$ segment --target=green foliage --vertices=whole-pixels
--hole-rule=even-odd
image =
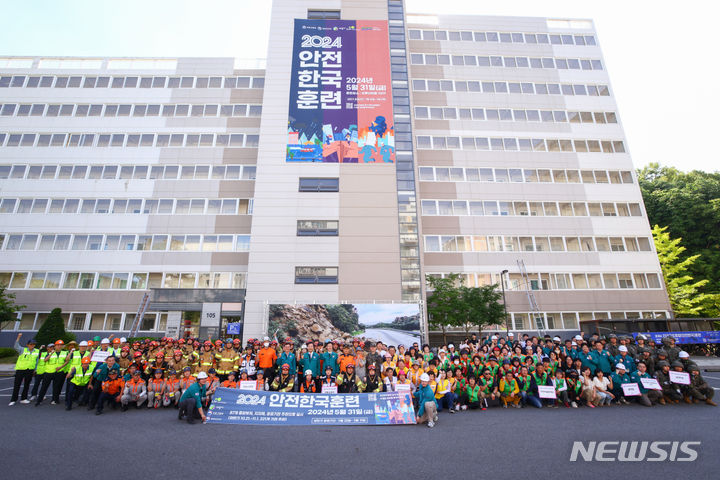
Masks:
[[[344,332],[351,333],[360,329],[359,324],[359,316],[356,307],[351,304],[326,304],[325,307],[328,312],[330,321],[335,327]]]
[[[683,172],[671,167],[660,167],[656,162],[638,171],[638,178],[649,220],[651,225],[665,225],[671,238],[682,238],[688,256],[701,255],[695,262],[687,265],[687,272],[692,278],[709,281],[697,289],[701,293],[720,295],[720,172],[709,173],[699,171]],[[698,314],[708,317],[717,316],[719,300],[705,297]]]
[[[75,339],[75,335],[71,333],[66,332],[63,319],[61,315],[62,312],[60,308],[54,308],[51,312],[41,326],[36,335],[36,340],[38,345],[44,345],[61,339],[66,343]]]
[[[429,292],[427,298],[428,323],[431,327],[441,329],[443,336],[443,343],[447,343],[446,338],[446,328],[463,326],[464,320],[461,303],[462,299],[460,288],[463,281],[461,275],[452,273],[443,278],[432,276],[426,276]]]
[[[0,358],[4,358],[17,356],[17,353],[14,348],[10,348],[2,347],[4,348],[0,348]]]
[[[703,309],[704,303],[710,300],[710,295],[699,293],[699,289],[710,282],[706,279],[695,281],[688,270],[700,257],[699,254],[683,258],[686,248],[680,245],[681,238],[671,239],[666,227],[655,225],[652,230],[653,237],[672,308],[676,316],[697,316]]]
[[[0,331],[4,328],[15,322],[17,317],[17,312],[25,308],[25,305],[17,305],[15,302],[15,294],[7,291],[5,285],[0,285]]]
[[[402,330],[409,331],[420,330],[420,318],[419,314],[409,316],[403,316],[397,317],[391,322],[384,322],[378,323],[373,325],[372,328],[389,328]]]
[[[500,301],[502,295],[497,288],[497,284],[478,287],[461,287],[461,297],[465,319],[465,323],[471,324],[477,326],[480,333],[484,326],[501,325],[505,325],[506,320],[504,306]]]

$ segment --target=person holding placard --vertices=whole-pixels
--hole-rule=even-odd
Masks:
[[[718,406],[712,399],[714,395],[714,389],[708,385],[702,376],[697,365],[691,365],[689,371],[691,378],[691,383],[688,389],[688,396],[694,404],[702,400],[707,404],[713,406]]]
[[[663,397],[659,401],[663,406],[666,402],[669,402],[677,404],[682,398],[682,394],[678,385],[674,383],[670,380],[670,364],[665,360],[660,360],[656,365],[661,369],[656,372],[656,377],[662,388]]]
[[[611,378],[612,384],[612,392],[618,402],[618,403],[627,405],[629,403],[625,397],[624,391],[622,385],[628,383],[632,383],[631,379],[627,372],[625,365],[619,362],[616,366],[616,372],[612,374]]]
[[[637,383],[640,389],[640,396],[636,397],[637,402],[642,405],[649,407],[658,402],[662,395],[660,391],[647,388],[642,381],[644,379],[653,379],[653,377],[648,373],[646,364],[642,361],[637,363],[637,370],[631,374],[631,381]]]

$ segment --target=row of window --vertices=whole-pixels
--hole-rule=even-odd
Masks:
[[[14,116],[23,117],[30,116],[63,117],[68,116],[87,117],[180,117],[260,117],[262,112],[262,105],[234,104],[44,104],[40,103],[30,104],[5,103],[0,105],[0,116]]]
[[[197,252],[249,252],[250,235],[199,235],[191,234],[187,235],[107,234],[0,234],[0,250],[42,250],[63,251],[67,250],[140,251],[174,251]]]
[[[463,216],[566,216],[643,216],[639,203],[609,202],[604,203],[594,202],[558,202],[552,201],[538,202],[485,200],[481,201],[451,200],[421,200],[422,215]]]
[[[577,237],[519,236],[482,236],[426,235],[424,238],[425,252],[597,252],[624,252],[651,251],[651,240],[647,237]]]
[[[122,133],[104,134],[86,133],[0,133],[0,147],[162,147],[236,147],[257,148],[260,136],[256,134],[219,134],[209,133],[197,134],[175,133],[170,134],[158,133],[132,133],[128,134]]]
[[[295,284],[338,284],[338,267],[304,266],[299,266],[295,268]]]
[[[534,122],[555,123],[593,123],[598,124],[617,123],[617,116],[615,112],[586,112],[555,110],[504,109],[492,108],[468,108],[415,106],[414,110],[416,119],[461,120]]]
[[[16,164],[12,165],[0,165],[0,179],[56,179],[60,180],[75,179],[91,179],[95,180],[104,179],[114,180],[119,179],[127,180],[132,179],[205,180],[209,179],[218,180],[254,180],[256,175],[256,166],[252,165],[120,165],[35,165]]]
[[[234,76],[225,77],[219,76],[117,76],[61,76],[49,75],[37,76],[16,75],[12,76],[0,76],[0,88],[14,87],[19,88],[152,88],[230,88],[234,89],[253,88],[264,88],[264,77]]]
[[[523,68],[544,69],[562,69],[585,70],[603,70],[602,62],[598,59],[557,58],[549,57],[499,56],[487,56],[411,53],[411,65],[443,65],[485,67]]]
[[[519,330],[523,330],[540,328],[544,330],[580,330],[578,321],[586,321],[596,319],[658,319],[667,318],[667,312],[657,311],[625,311],[613,312],[604,311],[600,312],[522,312],[508,313],[511,329]]]
[[[538,169],[476,168],[448,167],[419,167],[419,181],[456,182],[467,181],[471,182],[522,183],[574,183],[597,184],[634,184],[632,171],[600,170]],[[0,165],[0,175],[2,167]]]
[[[501,138],[471,137],[441,136],[435,136],[417,135],[416,140],[417,149],[431,149],[435,150],[448,149],[479,150],[542,152],[581,152],[626,153],[624,142],[620,140],[593,140],[571,139]]]
[[[77,331],[89,330],[94,331],[105,331],[110,330],[121,331],[129,331],[137,313],[113,313],[71,312],[60,314],[67,329]],[[152,331],[165,332],[167,324],[167,313],[146,312],[139,327],[139,331]],[[50,313],[43,312],[22,312],[19,321],[18,330],[37,330],[43,323]]]
[[[144,290],[154,288],[229,288],[240,289],[245,288],[247,274],[243,272],[145,272],[137,273],[117,272],[0,272],[0,285],[6,285],[13,289],[81,289]]]
[[[98,199],[78,198],[1,198],[0,203],[0,214],[135,214],[200,215],[204,214],[215,215],[252,215],[253,199],[224,198],[220,199],[205,199],[201,198],[189,199],[120,199],[102,198]]]
[[[527,280],[519,273],[508,273],[505,279],[505,289],[513,291],[537,290],[610,289],[662,289],[660,276],[656,273],[623,273],[527,273]],[[465,286],[475,287],[494,284],[502,281],[497,274],[483,273],[463,273],[462,277]],[[427,274],[431,276],[444,276],[444,274]]]
[[[504,32],[456,31],[436,30],[428,30],[408,29],[408,36],[410,40],[464,41],[499,43],[509,43],[530,44],[592,46],[596,45],[595,37],[591,35],[554,34],[538,33]]]
[[[502,93],[548,95],[609,96],[610,94],[608,85],[580,84],[540,83],[530,82],[482,81],[465,81],[445,79],[412,79],[412,87],[414,91],[431,91],[489,93]]]
[[[337,236],[339,233],[339,220],[297,220],[297,236]]]

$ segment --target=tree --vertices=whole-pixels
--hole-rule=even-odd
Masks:
[[[75,335],[66,331],[63,319],[61,315],[62,312],[60,308],[55,308],[50,313],[41,326],[37,333],[36,338],[38,345],[44,345],[61,339],[66,343],[75,339]]]
[[[6,286],[0,284],[0,332],[4,328],[10,325],[11,322],[15,322],[17,318],[17,313],[23,309],[26,308],[25,305],[17,305],[15,302],[15,294],[13,293],[7,292]]]
[[[711,295],[700,293],[699,289],[710,282],[706,279],[695,281],[688,269],[700,258],[700,254],[690,256],[683,259],[682,255],[687,249],[680,245],[681,238],[671,239],[666,227],[655,225],[652,230],[653,237],[670,302],[675,315],[695,316],[699,315],[703,308],[705,302],[709,302]]]
[[[458,274],[450,274],[443,278],[432,276],[426,276],[429,289],[433,291],[427,295],[427,302],[428,322],[430,326],[441,329],[443,337],[443,343],[447,345],[446,328],[453,326],[461,326],[467,317],[463,315],[462,299],[461,290],[455,285],[462,284],[462,277]]]
[[[661,167],[656,163],[652,163],[638,172],[638,178],[650,224],[665,225],[671,238],[681,238],[689,256],[702,255],[696,261],[688,266],[688,274],[699,280],[706,279],[710,282],[699,288],[700,293],[720,294],[720,172],[709,173],[700,171],[682,172],[670,167]],[[701,313],[705,316],[712,316],[712,307],[708,312],[704,308]]]
[[[488,325],[504,325],[505,321],[505,314],[504,307],[500,300],[502,297],[501,293],[497,290],[497,284],[478,287],[461,287],[461,296],[465,319],[465,323],[474,325],[478,327],[478,337],[482,332],[483,326]]]

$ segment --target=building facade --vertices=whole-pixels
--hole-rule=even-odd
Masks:
[[[35,331],[53,308],[61,307],[67,327],[83,338],[110,332],[127,335],[139,310],[144,311],[140,335],[215,334],[239,323],[244,338],[266,335],[269,304],[425,303],[424,276],[460,273],[469,286],[504,282],[511,330],[578,330],[582,321],[597,318],[663,318],[670,309],[632,161],[593,24],[588,20],[407,14],[400,0],[276,0],[273,5],[266,62],[247,63],[225,58],[152,59],[0,57],[0,278],[26,307],[14,325],[3,326],[4,344],[15,331]],[[288,162],[287,149],[295,18],[387,22],[394,158],[388,162]]]

